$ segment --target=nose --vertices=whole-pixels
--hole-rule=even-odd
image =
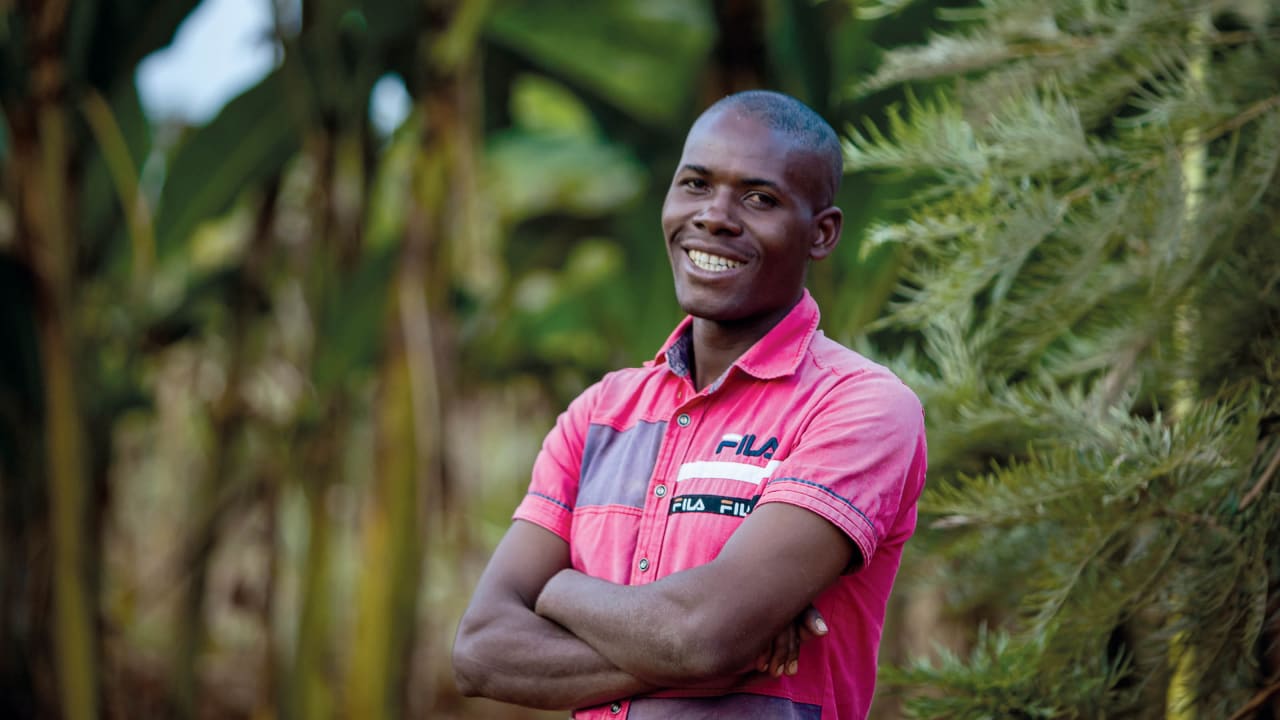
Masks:
[[[700,205],[692,220],[694,226],[705,233],[712,235],[728,234],[733,235],[740,234],[742,230],[733,212],[730,193],[726,192],[715,192],[706,197]]]

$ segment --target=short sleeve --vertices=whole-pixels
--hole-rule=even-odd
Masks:
[[[577,500],[584,445],[590,423],[591,410],[601,390],[603,381],[590,387],[577,397],[558,418],[556,424],[547,435],[535,461],[528,492],[513,514],[513,520],[524,520],[540,526],[569,541],[572,513]]]
[[[865,564],[870,562],[878,546],[894,531],[914,531],[914,506],[923,486],[926,458],[923,412],[917,397],[895,377],[884,370],[844,378],[821,399],[789,455],[782,459],[762,493],[759,503],[784,502],[811,510],[834,524],[858,546]],[[898,528],[900,510],[906,510],[902,515],[913,527]]]

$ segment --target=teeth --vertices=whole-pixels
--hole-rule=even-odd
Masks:
[[[730,259],[691,249],[687,253],[691,261],[698,267],[702,269],[714,272],[719,272],[740,267],[745,263],[730,260]]]

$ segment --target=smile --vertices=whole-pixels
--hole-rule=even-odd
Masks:
[[[714,255],[698,250],[690,249],[686,253],[694,265],[701,269],[713,272],[720,272],[741,267],[745,263]]]

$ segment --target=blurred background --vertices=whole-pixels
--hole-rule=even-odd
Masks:
[[[712,101],[735,90],[769,86],[797,95],[838,125],[861,114],[845,87],[874,60],[877,28],[843,3],[634,1],[562,2],[287,0],[123,1],[9,4],[2,28],[6,130],[0,143],[10,180],[0,214],[0,284],[4,311],[4,557],[0,580],[5,627],[0,696],[9,716],[39,715],[76,700],[58,672],[52,627],[75,634],[101,713],[114,717],[378,716],[459,717],[534,716],[456,697],[448,658],[453,630],[488,553],[508,524],[543,436],[570,398],[609,369],[647,360],[679,318],[657,216],[689,123]],[[842,197],[849,219],[842,252],[813,278],[831,335],[848,338],[873,316],[893,286],[891,252],[859,261],[859,227],[888,196],[864,183],[850,183]],[[53,598],[64,591],[79,605],[60,615]],[[62,432],[66,443],[42,453],[40,440]],[[59,401],[39,392],[42,384],[64,383]]]
[[[902,370],[940,421],[981,429],[939,435],[936,484],[1036,456],[1030,444],[1065,414],[1011,432],[1003,415],[978,417],[949,387],[958,366],[940,346],[973,348],[974,334],[930,335],[927,321],[886,314],[924,285],[910,237],[954,238],[945,225],[998,195],[998,183],[953,196],[936,191],[956,135],[904,123],[904,103],[926,121],[937,77],[1003,62],[1096,50],[1082,38],[1109,26],[1097,17],[1059,37],[1034,18],[1005,28],[1031,47],[946,46],[887,64],[885,50],[937,41],[936,28],[982,19],[939,12],[939,3],[778,0],[112,0],[0,1],[0,164],[0,715],[7,717],[213,718],[340,717],[514,718],[559,717],[457,696],[448,659],[452,635],[476,579],[523,493],[540,440],[572,396],[610,369],[647,360],[679,318],[657,220],[688,124],[723,94],[764,86],[804,100],[850,140],[851,171],[839,198],[847,222],[839,251],[810,275],[826,333]],[[1019,599],[1040,566],[983,551],[983,542],[1033,551],[1056,543],[1051,532],[961,534],[950,549],[925,535],[972,528],[954,495],[927,509],[894,600],[880,660],[889,668],[941,656],[938,675],[920,665],[891,679],[930,698],[1009,690],[995,708],[911,711],[949,717],[1091,717],[1086,701],[1036,702],[1057,690],[1014,671],[1075,657],[987,636],[988,623],[1019,628]],[[1098,695],[1164,714],[1164,688],[1176,685],[1188,641],[1168,620],[1190,617],[1182,594],[1162,614],[1100,618]],[[1134,377],[1156,377],[1191,333],[1153,331],[1123,348],[1070,345],[1073,319],[1036,352],[1092,356],[1074,377],[1015,366],[964,366],[1015,384],[1033,376],[1063,390],[1083,376],[1158,428],[1162,391],[1105,372],[1126,361]],[[1275,627],[1275,557],[1257,550],[1242,643],[1255,660],[1231,688],[1230,702],[1269,713],[1263,627]],[[1161,75],[1142,74],[1139,60],[1113,57],[1070,80],[1130,98],[1085,112],[1085,131],[1107,134],[1130,100],[1175,93],[1152,79],[1193,76],[1194,60],[1172,58]],[[993,278],[1003,263],[1044,286],[1040,254],[985,256],[986,280],[937,302],[980,316],[1014,280]],[[1243,488],[1266,488],[1276,442],[1272,400],[1259,400],[1252,437],[1235,437]],[[1219,140],[1274,118],[1273,88],[1257,70],[1250,99],[1196,118]],[[1220,52],[1275,35],[1275,14],[1253,1],[1255,25],[1202,28]],[[1259,284],[1248,338],[1275,338],[1273,286]],[[941,168],[882,151],[877,127],[916,141]],[[1092,553],[1121,566],[1163,535],[1148,533]],[[1095,178],[1127,168],[1126,183],[1157,166],[1096,152]],[[966,554],[988,561],[968,569],[984,582],[943,586],[938,575]],[[1123,650],[1130,635],[1173,648],[1156,660]],[[886,681],[874,717],[900,717],[900,698]],[[1031,324],[1078,299],[1063,292],[1032,308]],[[1186,39],[1198,3],[1185,3],[1168,31]],[[1131,244],[1094,254],[1105,263],[1148,252]],[[1275,176],[1266,175],[1251,207],[1271,207]],[[1030,188],[1041,169],[1013,168],[1011,187]],[[1005,672],[988,686],[959,677],[972,649],[971,678]],[[1274,521],[1249,538],[1262,549],[1276,538]],[[1247,519],[1277,506],[1268,489]],[[1254,113],[1215,136],[1211,130],[1244,110]],[[1035,416],[1030,395],[1008,415]],[[1078,176],[1062,193],[1093,192]],[[1205,524],[1152,512],[1192,530]],[[1251,261],[1271,277],[1274,256]],[[992,14],[1020,3],[986,2]]]

